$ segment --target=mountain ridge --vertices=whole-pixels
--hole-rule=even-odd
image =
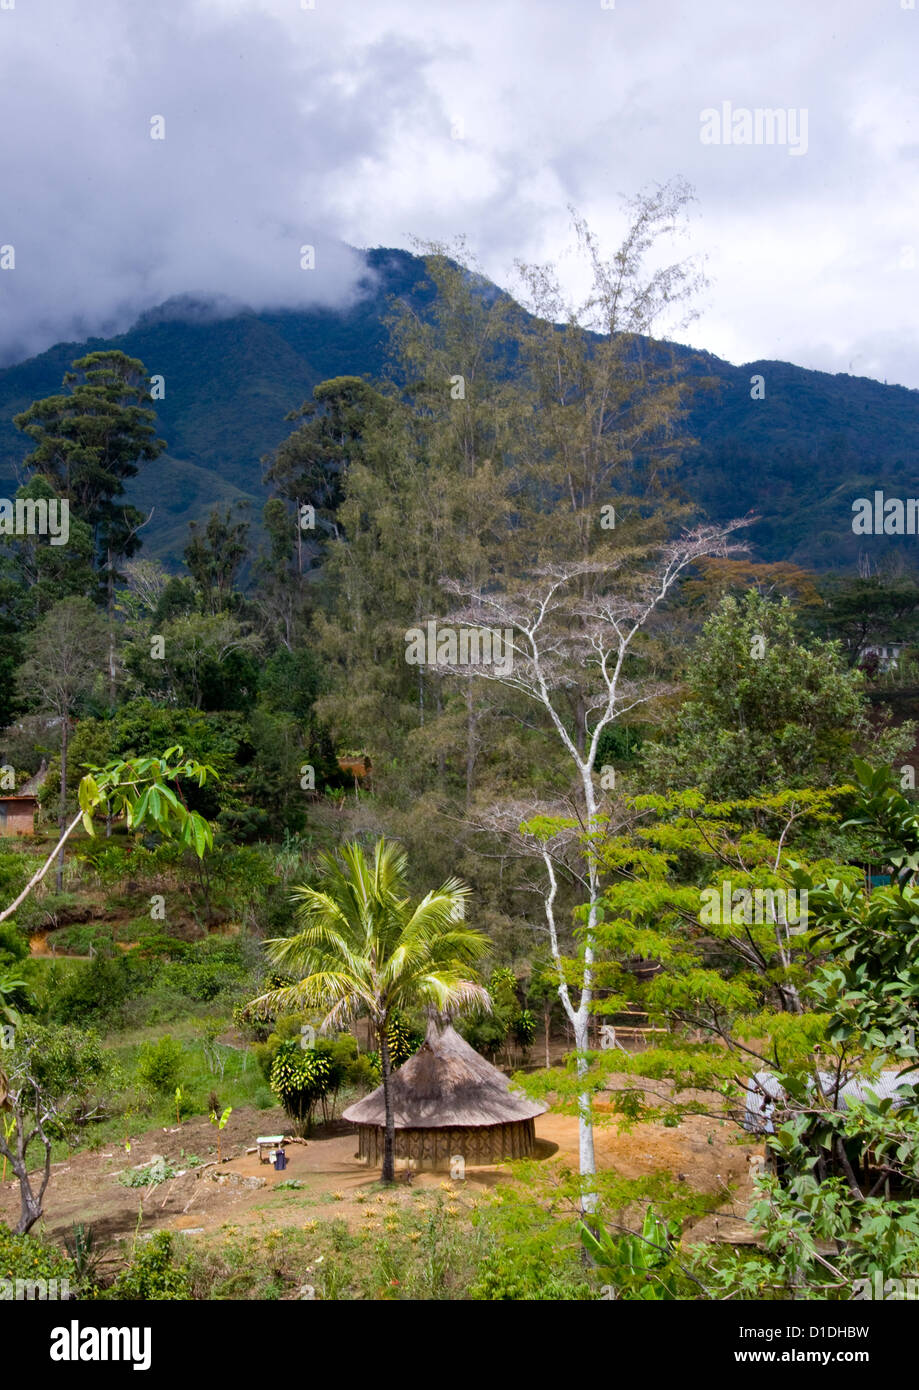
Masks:
[[[206,516],[214,504],[250,500],[254,520],[265,500],[261,461],[291,430],[284,416],[307,400],[318,382],[338,374],[378,378],[384,370],[387,336],[383,321],[390,295],[407,295],[423,306],[426,296],[422,258],[391,247],[367,251],[366,294],[344,309],[209,312],[207,300],[189,293],[143,313],[131,329],[115,337],[58,344],[31,359],[0,369],[0,489],[7,496],[14,490],[31,443],[12,426],[12,417],[36,399],[59,391],[63,375],[74,358],[104,348],[119,348],[165,379],[165,398],[157,402],[158,432],[167,442],[167,453],[142,469],[128,487],[128,500],[154,514],[144,533],[144,554],[177,565],[186,540],[188,521]],[[688,345],[670,344],[696,381],[686,426],[699,444],[687,453],[676,482],[716,521],[754,511],[762,518],[749,534],[756,558],[791,560],[817,569],[856,562],[867,540],[851,533],[851,501],[879,486],[893,496],[919,490],[919,391],[845,373],[831,374],[768,358],[736,365]],[[912,557],[899,538],[870,537],[873,555],[899,547]],[[764,377],[765,398],[755,400],[751,377]],[[225,296],[222,309],[237,307]]]

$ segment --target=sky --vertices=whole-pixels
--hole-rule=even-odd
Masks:
[[[685,234],[657,250],[658,261],[702,257],[709,284],[696,295],[697,318],[672,336],[738,363],[775,359],[919,388],[919,9],[909,0],[441,0],[0,0],[0,364],[20,360],[55,343],[124,331],[145,310],[185,293],[256,308],[348,304],[359,291],[359,248],[465,238],[487,275],[513,291],[515,260],[557,262],[564,287],[575,297],[584,285],[572,245],[570,207],[576,208],[611,254],[626,229],[625,200],[657,184],[684,178],[696,192]]]

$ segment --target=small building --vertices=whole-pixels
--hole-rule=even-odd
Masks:
[[[10,795],[0,795],[0,836],[30,836],[35,834],[34,818],[38,808],[38,798],[33,795]]]
[[[900,640],[890,642],[870,643],[859,647],[858,662],[859,668],[863,670],[870,676],[898,670],[900,656],[905,644]]]
[[[38,772],[31,778],[20,786],[18,792],[4,795],[0,793],[0,836],[32,836],[35,832],[35,816],[39,808],[38,793],[47,776],[47,765],[44,758]]]
[[[754,1074],[747,1083],[744,1128],[753,1134],[773,1134],[775,1130],[772,1117],[777,1107],[781,1108],[786,1093],[772,1072],[762,1071]],[[871,1077],[852,1077],[840,1087],[836,1108],[842,1111],[848,1109],[847,1101],[851,1099],[861,1102],[876,1096],[880,1099],[890,1099],[895,1107],[905,1101],[898,1088],[908,1083],[903,1074],[894,1070],[883,1070]],[[832,1095],[836,1083],[835,1073],[820,1072],[820,1084],[825,1094]]]
[[[750,1133],[760,1136],[772,1135],[776,1132],[775,1117],[783,1124],[786,1098],[784,1089],[772,1072],[762,1071],[754,1074],[747,1083],[744,1128]],[[850,1102],[870,1102],[875,1098],[890,1101],[893,1110],[907,1102],[899,1087],[910,1084],[903,1072],[885,1069],[871,1076],[851,1077],[840,1086],[833,1108],[841,1112],[849,1109]],[[886,1166],[884,1158],[875,1152],[868,1136],[857,1132],[845,1136],[842,1141],[849,1170],[872,1191],[882,1182],[886,1194],[902,1190],[902,1180]],[[767,1170],[780,1177],[798,1175],[794,1165],[780,1149],[767,1143],[765,1157]],[[834,1171],[840,1156],[838,1151],[819,1139],[818,1130],[808,1127],[803,1137],[811,1146],[811,1152],[821,1152],[829,1171]],[[837,1083],[836,1073],[820,1072],[820,1085],[828,1099],[833,1096]],[[792,1113],[802,1113],[802,1106],[792,1106]],[[819,1127],[819,1119],[811,1121]],[[814,1090],[812,1081],[808,1090]]]
[[[507,1078],[469,1045],[449,1024],[441,1028],[432,1020],[421,1048],[391,1076],[390,1084],[395,1126],[395,1156],[397,1165],[423,1169],[449,1169],[458,1156],[466,1166],[487,1165],[532,1155],[535,1145],[535,1118],[548,1108],[512,1089]],[[385,1110],[382,1086],[344,1111],[342,1117],[358,1127],[359,1159],[371,1166],[382,1166],[385,1132]]]

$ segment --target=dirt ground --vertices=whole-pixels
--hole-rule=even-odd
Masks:
[[[205,1118],[185,1120],[180,1127],[151,1130],[132,1140],[129,1154],[120,1142],[55,1163],[45,1203],[44,1231],[60,1238],[76,1222],[91,1222],[103,1243],[116,1242],[141,1230],[166,1229],[204,1236],[227,1224],[243,1229],[267,1225],[273,1227],[340,1218],[356,1227],[370,1202],[411,1202],[413,1189],[431,1187],[462,1191],[467,1201],[513,1179],[508,1166],[468,1168],[465,1182],[451,1184],[446,1173],[416,1173],[411,1188],[403,1181],[384,1199],[378,1190],[379,1174],[356,1161],[356,1133],[343,1121],[317,1130],[308,1141],[287,1144],[287,1168],[279,1172],[246,1151],[258,1137],[284,1131],[284,1112],[243,1109],[234,1112],[221,1138],[222,1162],[216,1163],[215,1131]],[[627,1134],[601,1124],[594,1129],[598,1167],[631,1178],[664,1173],[686,1182],[689,1189],[724,1194],[716,1215],[704,1216],[692,1229],[691,1238],[748,1242],[751,1234],[743,1219],[752,1193],[749,1159],[762,1148],[738,1144],[734,1126],[694,1115],[675,1128],[640,1124]],[[546,1113],[536,1120],[537,1160],[559,1167],[578,1168],[578,1137],[575,1117]],[[157,1154],[166,1158],[179,1174],[151,1188],[132,1188],[119,1183],[118,1174],[151,1161]],[[13,1224],[18,1216],[18,1184],[8,1177],[0,1190],[0,1217]],[[191,1154],[208,1166],[186,1167]]]

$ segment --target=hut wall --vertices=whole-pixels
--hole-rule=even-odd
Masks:
[[[21,798],[0,798],[0,836],[30,836],[34,834],[34,818],[38,803],[36,799],[31,797]]]
[[[535,1121],[531,1118],[510,1123],[478,1127],[397,1129],[395,1133],[395,1155],[397,1166],[406,1167],[411,1162],[416,1169],[449,1170],[453,1157],[462,1156],[466,1166],[491,1165],[509,1159],[523,1158],[532,1154],[535,1144]],[[371,1166],[382,1166],[385,1132],[381,1126],[360,1125],[358,1158]]]

